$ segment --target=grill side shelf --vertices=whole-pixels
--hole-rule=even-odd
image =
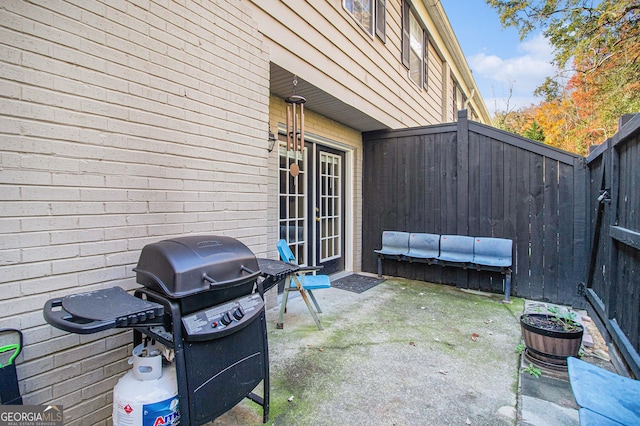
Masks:
[[[162,325],[162,320],[164,313],[163,305],[134,297],[120,287],[112,288],[83,293],[52,299],[46,302],[43,311],[44,319],[54,327],[70,332],[80,334],[90,334],[114,328],[124,328],[138,326]]]

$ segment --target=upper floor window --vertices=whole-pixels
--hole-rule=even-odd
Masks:
[[[457,121],[458,113],[459,110],[464,109],[467,99],[466,95],[452,74],[451,78],[452,84],[452,107],[453,121]]]
[[[457,85],[455,81],[453,81],[452,90],[452,113],[453,121],[457,121],[458,101],[458,90]]]
[[[402,58],[403,64],[407,67],[410,80],[414,82],[420,88],[426,85],[427,55],[427,32],[421,24],[417,17],[408,0],[404,0],[403,5],[402,28]]]
[[[385,41],[386,0],[343,0],[343,6],[362,27],[372,36],[375,32],[382,41]]]
[[[347,11],[350,12],[353,17],[369,34],[373,35],[373,18],[374,16],[373,11],[374,9],[373,0],[344,0],[344,6]]]
[[[422,64],[423,56],[423,30],[412,12],[410,15],[410,39],[409,46],[410,44],[409,61],[409,74],[410,78],[418,87],[422,87],[423,81],[423,68]]]

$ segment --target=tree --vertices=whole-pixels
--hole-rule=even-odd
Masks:
[[[545,142],[545,136],[543,130],[535,119],[534,119],[530,126],[523,132],[523,136],[527,138],[535,140],[541,142]]]
[[[561,91],[561,85],[557,81],[550,77],[546,77],[545,81],[542,85],[535,89],[534,96],[541,97],[547,102],[550,102],[560,97]]]
[[[563,70],[570,62],[572,66],[571,77],[565,85],[550,77],[533,93],[545,99],[539,105],[527,109],[524,121],[530,127],[536,121],[543,131],[545,143],[585,155],[590,145],[601,142],[615,133],[618,119],[621,115],[640,111],[640,0],[487,0],[487,3],[498,10],[503,25],[516,27],[522,39],[539,27],[555,49],[554,63]],[[529,127],[523,127],[518,131],[522,135]]]
[[[555,49],[555,62],[560,68],[564,67],[571,58],[580,58],[578,71],[586,72],[600,66],[612,58],[628,53],[627,59],[636,64],[640,58],[640,50],[638,46],[640,39],[640,2],[633,0],[487,0],[488,4],[498,10],[502,25],[517,27],[522,40],[535,29],[541,28]]]
[[[573,129],[577,128],[578,118],[572,100],[566,97],[550,102],[544,102],[532,109],[532,119],[536,121],[543,130],[545,137],[545,143],[565,150],[582,154],[586,154],[586,150],[582,143],[576,143]]]

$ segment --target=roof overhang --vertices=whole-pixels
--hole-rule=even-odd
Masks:
[[[297,81],[296,90],[296,94],[306,98],[305,108],[347,126],[362,132],[375,130],[388,129],[385,125],[356,108],[322,90],[289,71],[272,62],[270,65],[270,90],[272,94],[283,99],[293,94],[293,81],[295,76]]]

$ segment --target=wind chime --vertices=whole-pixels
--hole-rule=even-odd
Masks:
[[[287,106],[286,124],[287,132],[287,152],[292,151],[297,151],[302,152],[304,148],[304,108],[305,98],[296,94],[297,76],[294,76],[293,83],[293,94],[285,99]],[[299,167],[296,161],[290,163],[289,172],[293,177],[297,177],[299,173]]]
[[[305,97],[296,94],[297,76],[294,76],[293,85],[293,94],[285,99],[287,106],[286,124],[287,132],[287,151],[293,150],[302,152],[304,147],[304,104],[306,101]]]

